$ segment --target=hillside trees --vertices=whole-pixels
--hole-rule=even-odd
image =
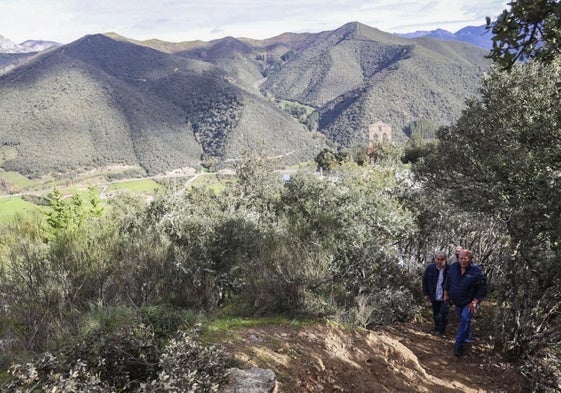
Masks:
[[[347,304],[349,308],[366,306],[372,308],[365,319],[365,324],[388,322],[410,316],[404,305],[413,302],[414,284],[399,263],[402,243],[413,230],[411,213],[401,204],[399,197],[401,184],[396,179],[395,169],[389,166],[371,167],[361,167],[348,163],[331,172],[328,178],[302,175],[292,177],[282,197],[283,219],[287,220],[290,231],[302,244],[318,244],[332,261],[328,266],[332,277],[330,282],[331,298],[324,298],[339,306]],[[383,302],[397,302],[391,306],[382,307]]]
[[[435,139],[436,135],[437,126],[430,121],[426,119],[421,118],[410,123],[405,129],[405,134],[410,137],[416,134],[420,136],[423,139]]]
[[[85,348],[39,359],[38,367],[46,361],[60,371],[67,365],[88,381],[103,366],[100,383],[111,383],[118,379],[138,385],[158,372],[156,362],[134,383],[117,370],[129,370],[130,362],[115,353],[121,347],[129,353],[145,353],[151,358],[161,352],[161,346],[185,321],[182,313],[241,316],[255,315],[324,316],[362,326],[368,326],[410,318],[416,311],[418,283],[402,264],[401,255],[414,230],[412,213],[401,203],[407,187],[403,182],[403,169],[393,160],[382,159],[373,167],[344,162],[326,176],[300,171],[284,182],[271,159],[247,155],[237,166],[237,178],[218,194],[205,187],[184,188],[172,184],[148,204],[139,198],[124,194],[111,199],[100,209],[98,202],[79,195],[64,199],[56,188],[50,196],[51,208],[44,225],[22,222],[0,234],[0,321],[0,339],[9,339],[14,347],[34,353],[57,349],[66,342],[69,348],[95,342],[92,351],[103,350],[101,357]],[[7,353],[0,356],[0,364],[8,364]],[[23,367],[20,377],[28,375]]]
[[[77,193],[69,202],[64,200],[61,193],[56,189],[50,195],[52,209],[48,214],[45,226],[41,223],[22,221],[9,228],[4,228],[0,237],[0,297],[4,305],[3,318],[8,321],[4,334],[8,337],[20,340],[22,346],[30,350],[44,350],[54,343],[61,336],[60,325],[69,332],[75,328],[76,316],[94,300],[98,300],[103,292],[111,269],[110,250],[107,246],[114,228],[102,219],[102,213],[94,197],[91,202],[84,200]]]
[[[498,217],[482,212],[467,212],[447,199],[448,191],[446,187],[420,187],[416,185],[410,193],[405,194],[403,202],[413,214],[415,222],[414,228],[415,230],[403,252],[403,257],[417,266],[423,266],[431,262],[436,251],[445,251],[449,256],[453,253],[455,246],[459,245],[473,251],[478,264],[484,268],[490,285],[495,285],[498,277],[501,273],[500,261],[505,261],[509,253],[509,239],[503,222]]]
[[[338,152],[335,152],[328,148],[324,148],[314,159],[317,164],[318,168],[324,171],[329,171],[333,169],[342,163],[345,157]]]
[[[481,98],[471,100],[456,124],[440,129],[438,135],[440,142],[416,169],[417,173],[429,187],[443,187],[455,205],[478,214],[482,213],[502,220],[510,239],[510,254],[500,265],[501,274],[496,347],[514,358],[529,358],[545,346],[559,345],[561,341],[561,280],[560,248],[561,226],[561,202],[558,197],[558,190],[561,185],[561,114],[559,103],[561,96],[561,63],[555,61],[548,65],[532,62],[526,65],[515,65],[509,73],[493,72],[484,79],[481,89]]]

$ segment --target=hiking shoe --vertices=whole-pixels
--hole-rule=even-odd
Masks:
[[[463,344],[456,343],[454,349],[454,356],[459,357],[463,355]]]

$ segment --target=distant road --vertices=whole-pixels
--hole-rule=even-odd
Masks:
[[[161,174],[139,178],[126,178],[112,181],[95,183],[88,183],[87,181],[79,182],[75,184],[79,189],[86,189],[91,186],[96,187],[102,187],[100,194],[100,198],[106,198],[107,189],[114,184],[147,180],[155,180],[155,181],[172,178],[188,178],[183,187],[178,193],[184,192],[189,184],[202,176],[215,175],[235,175],[235,171],[231,170],[225,170],[227,171],[213,172],[202,172],[188,173],[174,172],[165,174]],[[52,186],[39,190],[29,191],[11,194],[0,194],[0,198],[19,197],[27,195],[34,195],[39,196],[47,194],[52,191]],[[286,169],[282,170],[277,170],[277,172],[288,175],[295,173],[297,170]],[[293,153],[291,152],[283,154],[282,157]]]
[[[113,184],[147,180],[155,180],[155,181],[168,178],[176,178],[189,177],[184,186],[184,189],[192,182],[201,176],[208,175],[216,175],[217,173],[198,172],[193,174],[182,174],[178,173],[162,174],[138,178],[126,178],[107,182],[93,183],[87,183],[87,181],[75,183],[79,189],[86,189],[90,186],[103,188],[99,196],[103,198],[108,188]],[[40,196],[50,192],[52,190],[52,186],[44,189],[10,194],[1,194],[0,198],[19,197],[26,195],[35,195]],[[84,185],[87,184],[87,187]]]

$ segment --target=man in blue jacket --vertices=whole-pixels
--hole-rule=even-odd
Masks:
[[[445,336],[445,331],[448,320],[449,305],[444,300],[444,283],[446,280],[449,268],[446,257],[445,252],[437,252],[435,255],[435,262],[428,265],[425,270],[422,279],[422,287],[425,300],[430,300],[432,307],[432,311],[434,322],[434,332],[443,337]]]
[[[479,307],[479,305],[487,293],[485,273],[472,261],[472,252],[466,249],[462,249],[459,255],[459,262],[452,263],[444,287],[444,301],[449,302],[455,305],[456,314],[459,320],[459,325],[457,334],[455,340],[454,354],[457,358],[462,355],[465,342],[471,337],[471,333],[470,328],[471,320]]]

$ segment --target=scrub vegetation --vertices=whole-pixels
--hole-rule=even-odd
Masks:
[[[561,185],[561,64],[559,58],[560,2],[513,1],[494,27],[495,45],[490,57],[500,64],[482,79],[478,91],[453,123],[433,129],[437,122],[411,123],[411,142],[405,148],[387,141],[369,147],[354,142],[349,150],[324,147],[315,151],[321,174],[303,167],[285,179],[276,170],[285,164],[266,155],[244,153],[235,163],[235,180],[215,188],[202,184],[178,188],[171,180],[150,200],[132,193],[120,193],[102,203],[98,190],[78,191],[67,197],[56,187],[40,202],[48,205],[39,219],[21,218],[0,229],[0,374],[3,391],[152,392],[215,391],[226,382],[228,370],[254,355],[254,363],[276,365],[289,381],[310,392],[328,386],[341,390],[333,370],[363,370],[379,390],[407,391],[432,390],[558,392],[561,385],[561,201],[557,195]],[[450,254],[457,244],[472,250],[488,279],[491,297],[484,302],[484,326],[473,329],[489,347],[476,349],[477,360],[454,364],[452,372],[439,361],[422,366],[416,360],[427,350],[447,349],[409,328],[423,323],[420,276],[437,249]],[[330,98],[314,74],[307,84],[316,90],[294,92],[298,102],[331,99],[333,140],[352,141],[355,128],[343,129],[343,119],[353,119],[365,96],[349,94],[343,99]],[[336,56],[363,52],[351,38],[371,38],[375,32],[352,23],[337,34],[322,33],[333,52],[316,45],[307,60],[322,59],[318,71],[331,85],[337,79],[327,72]],[[244,104],[252,100],[253,115],[215,108],[218,120],[237,125],[254,122],[265,101],[229,84],[220,97]],[[422,57],[422,50],[400,46],[401,39],[386,43],[386,57],[365,52],[362,67],[354,69],[358,85],[372,62],[394,62],[399,71],[409,67],[399,59]],[[128,70],[139,78],[157,71],[141,60],[156,54],[125,47],[140,56],[133,71],[115,55],[103,70]],[[145,83],[152,97],[170,99],[157,78]],[[31,174],[38,174],[29,163],[5,156],[4,169],[19,164]],[[296,51],[278,61],[275,72],[305,56]],[[281,361],[291,356],[304,362],[288,374]],[[294,46],[314,45],[309,36],[287,36]],[[237,341],[246,358],[231,358],[226,350]],[[210,67],[194,62],[158,57],[179,66]],[[507,385],[498,386],[493,375],[508,368]],[[158,150],[145,156],[147,173],[155,169],[149,157],[161,157]],[[225,131],[241,148],[243,137],[226,127]],[[109,38],[93,36],[78,44],[104,43]],[[461,378],[449,384],[425,373],[427,369],[444,378]],[[217,82],[212,68],[197,81]],[[259,339],[275,350],[255,351]],[[455,372],[463,367],[470,372],[485,374],[480,378]],[[51,57],[35,59],[48,62],[64,54],[51,50]],[[222,329],[232,334],[221,343],[216,339]],[[219,46],[211,54],[219,58],[229,51]],[[18,146],[13,132],[3,146]],[[475,379],[488,385],[466,389]],[[383,348],[376,357],[363,348]],[[397,341],[379,335],[393,330]],[[213,152],[206,157],[209,166],[215,165]],[[514,63],[518,50],[526,63]],[[28,84],[40,80],[30,71]],[[161,146],[137,144],[139,150]],[[348,376],[343,386],[356,387]],[[126,90],[122,74],[116,83]],[[223,152],[227,157],[232,145],[225,144]],[[392,360],[380,367],[379,358]],[[279,110],[275,113],[283,119],[288,115]],[[315,340],[319,331],[327,339]],[[235,47],[248,48],[241,40]],[[333,351],[347,360],[330,356]],[[178,164],[170,158],[166,165]]]

